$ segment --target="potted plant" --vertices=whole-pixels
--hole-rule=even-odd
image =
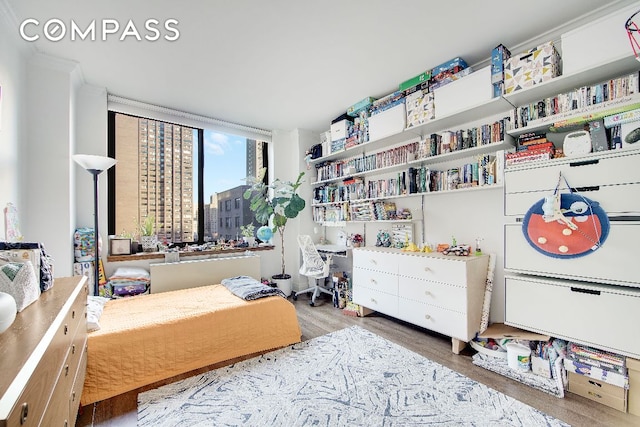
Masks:
[[[287,296],[291,294],[291,275],[286,273],[284,235],[287,221],[296,217],[305,207],[306,203],[297,192],[303,181],[304,172],[300,172],[295,182],[285,181],[276,178],[270,185],[264,183],[266,168],[262,168],[257,177],[249,177],[245,180],[252,185],[244,192],[243,197],[250,200],[250,209],[254,212],[256,220],[262,224],[268,224],[271,220],[272,232],[279,232],[281,244],[281,273],[272,277]],[[268,194],[273,189],[273,195]]]
[[[243,240],[250,246],[254,246],[255,242],[255,238],[254,233],[255,231],[255,227],[253,223],[249,223],[249,224],[241,226],[241,233],[243,237]]]
[[[156,235],[155,234],[155,217],[152,215],[148,215],[142,222],[137,225],[140,231],[140,243],[144,252],[152,252],[157,251],[158,244]]]

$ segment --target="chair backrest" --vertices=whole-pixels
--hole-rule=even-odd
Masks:
[[[303,258],[303,263],[299,271],[301,275],[311,275],[328,274],[329,270],[329,265],[319,254],[310,236],[308,235],[299,235],[297,239]]]

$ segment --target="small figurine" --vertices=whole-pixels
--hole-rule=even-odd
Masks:
[[[307,168],[309,171],[310,167],[310,164],[312,159],[312,155],[310,151],[308,150],[306,150],[304,159],[306,163]]]
[[[477,255],[481,255],[482,253],[482,251],[480,246],[480,242],[485,239],[477,237],[475,241],[476,243],[475,254]]]

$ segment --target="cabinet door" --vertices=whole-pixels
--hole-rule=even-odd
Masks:
[[[637,336],[637,328],[640,323],[640,290],[611,286],[520,276],[506,276],[505,281],[505,323],[518,327],[595,346],[599,348],[606,348],[614,352],[640,357],[640,341],[632,338]]]

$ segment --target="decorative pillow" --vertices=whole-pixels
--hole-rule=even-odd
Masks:
[[[0,259],[0,291],[10,294],[16,301],[17,312],[21,312],[25,308],[32,303],[37,300],[40,294],[40,285],[35,273],[33,265],[30,261],[24,262],[10,262]]]
[[[110,299],[105,297],[97,296],[87,296],[87,330],[88,332],[100,330],[100,326],[99,321],[103,311],[105,305]]]

